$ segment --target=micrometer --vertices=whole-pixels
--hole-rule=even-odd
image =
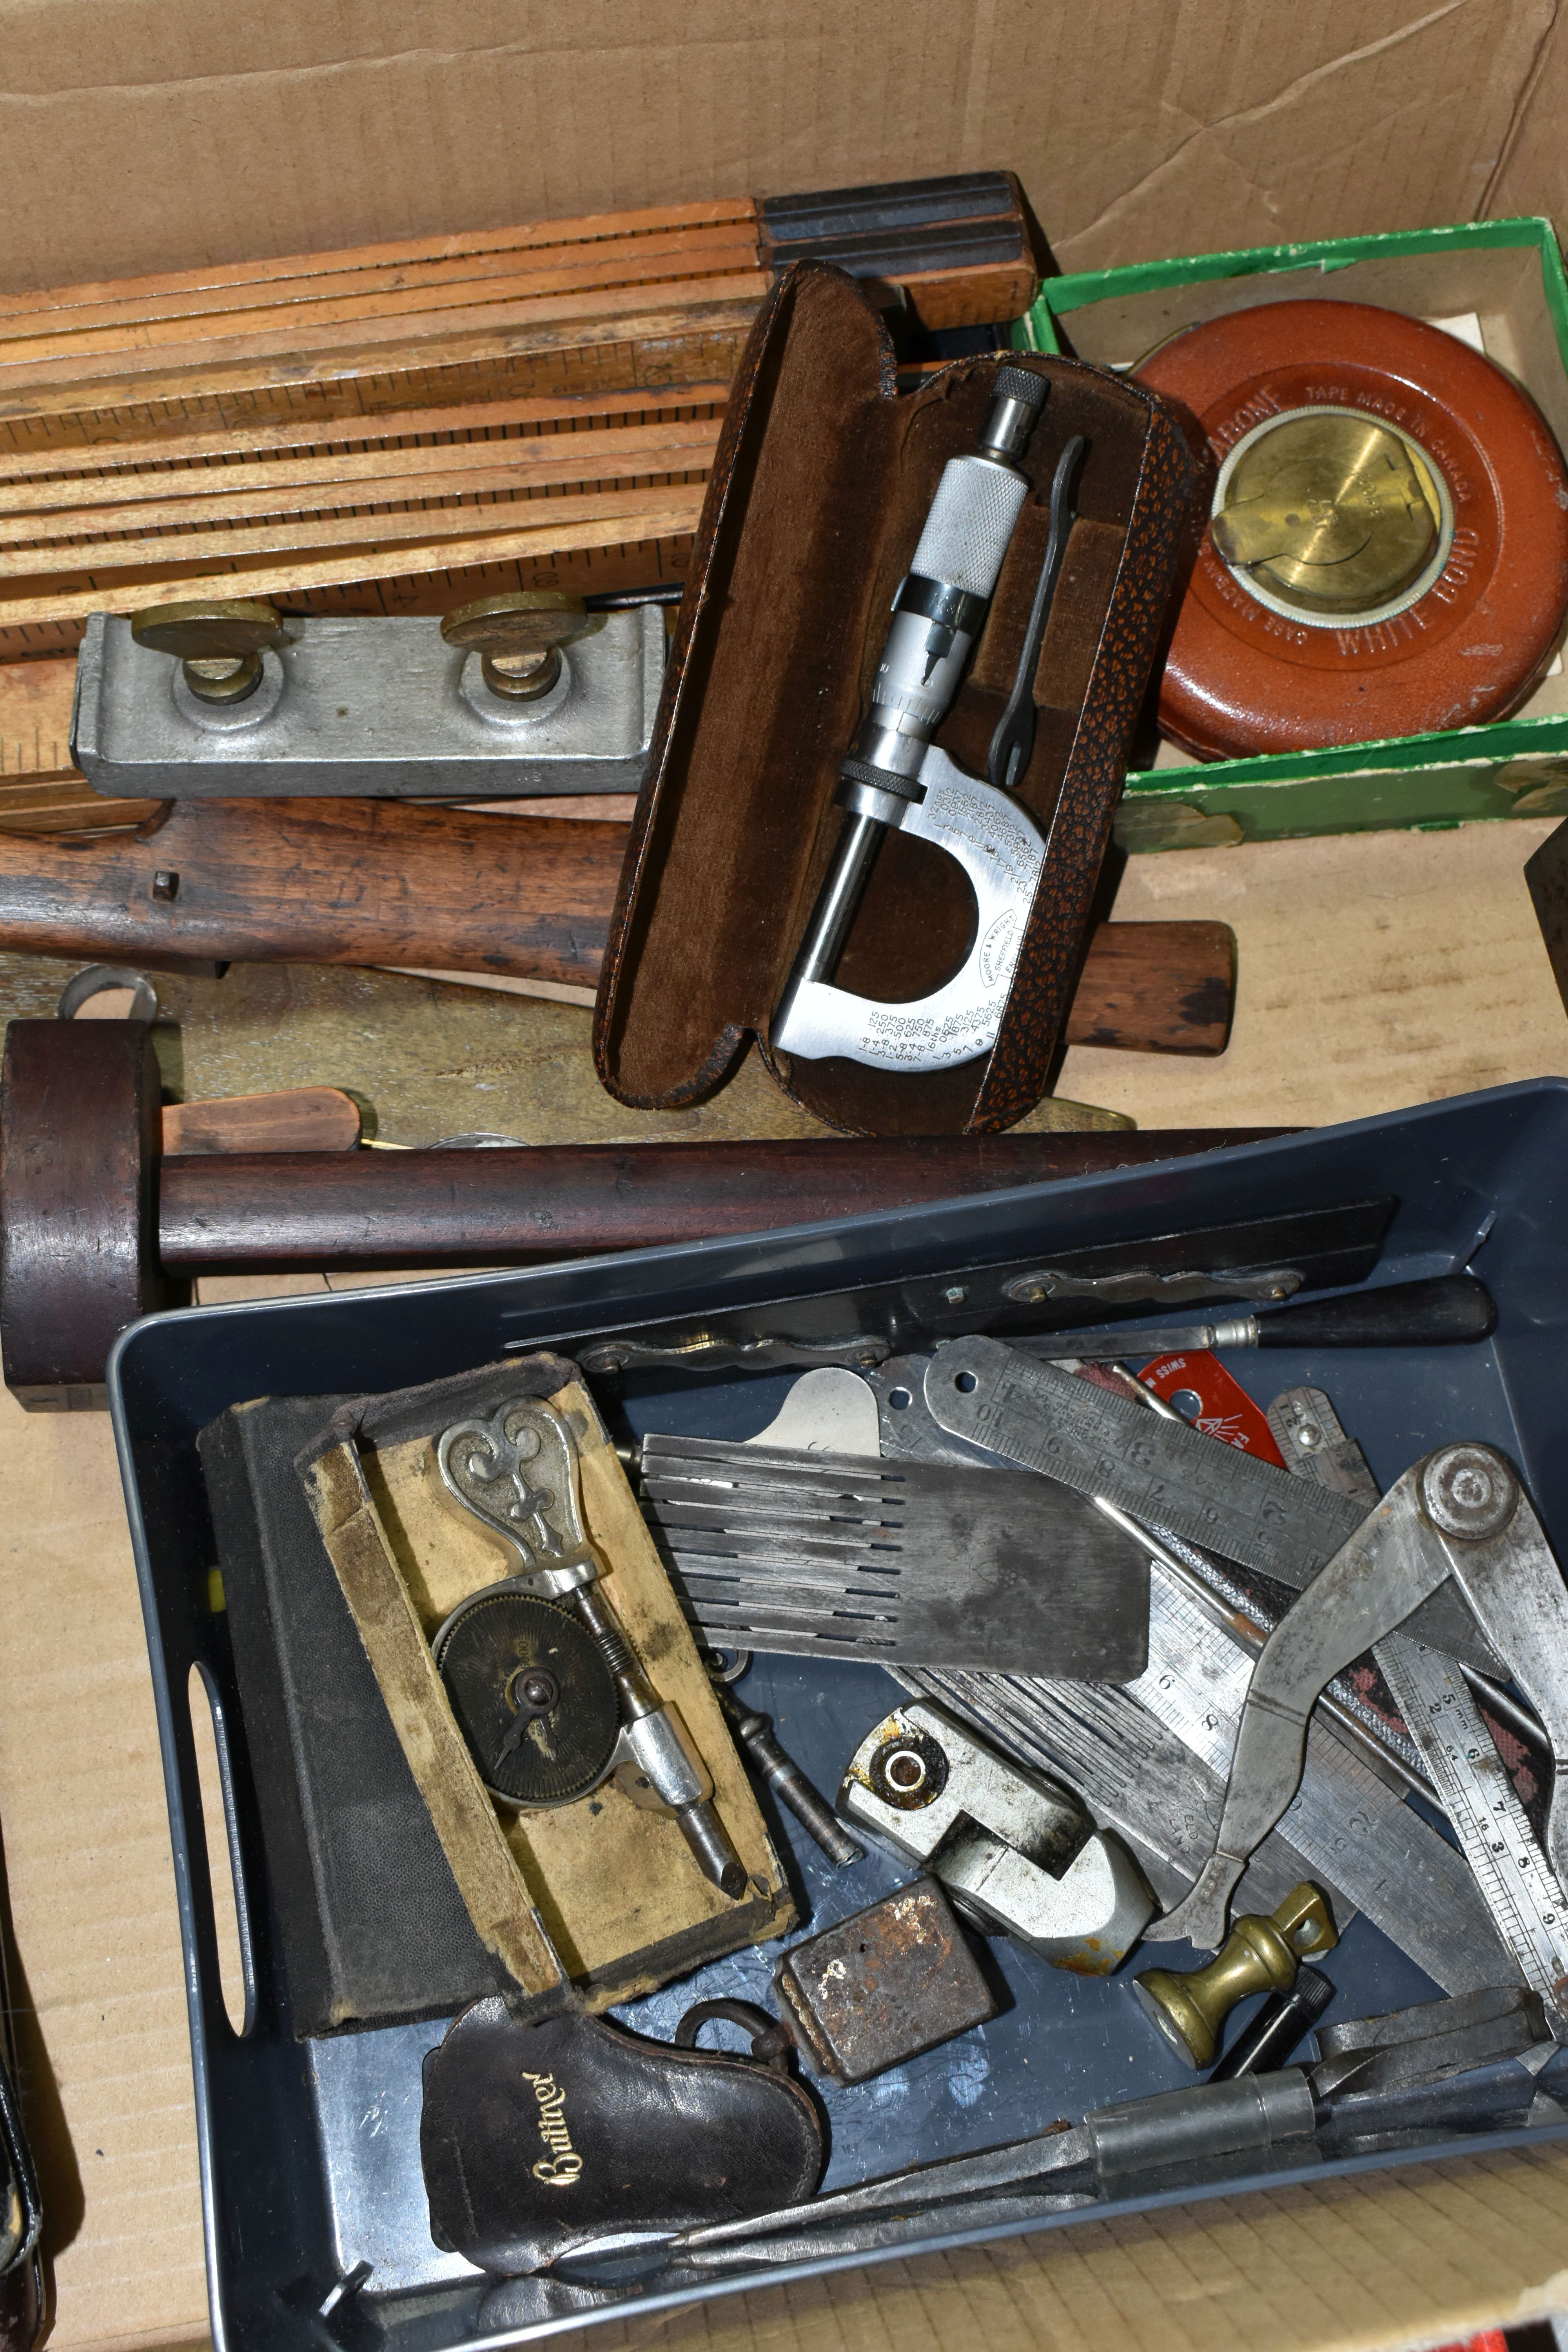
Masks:
[[[1033,678],[1072,520],[1072,484],[1086,445],[1075,437],[1061,453],[1053,481],[1047,544],[1012,692],[989,749],[988,782],[968,775],[931,740],[957,692],[1030,486],[1013,461],[1022,455],[1049,388],[1038,374],[1005,365],[975,452],[948,461],[907,574],[899,587],[867,714],[840,768],[837,799],[847,818],[770,1031],[773,1045],[806,1059],[846,1058],[873,1068],[927,1072],[948,1068],[988,1052],[994,1041],[1047,849],[1043,835],[1012,793],[1026,768],[1034,739]],[[889,1004],[832,985],[832,977],[884,834],[892,828],[930,843],[956,860],[974,891],[977,918],[971,949],[959,972],[923,999]]]

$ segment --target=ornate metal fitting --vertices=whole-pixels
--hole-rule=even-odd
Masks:
[[[873,1369],[891,1352],[887,1340],[859,1333],[816,1341],[769,1336],[743,1339],[698,1328],[650,1340],[631,1337],[600,1340],[577,1351],[583,1370],[599,1378],[647,1368],[679,1367],[695,1370],[740,1369],[813,1369],[839,1365],[858,1370]]]
[[[1211,1299],[1216,1295],[1240,1297],[1263,1303],[1279,1303],[1301,1286],[1302,1276],[1298,1269],[1283,1267],[1240,1272],[1221,1268],[1160,1272],[1144,1269],[1094,1276],[1049,1268],[1025,1274],[1005,1284],[1003,1297],[1024,1305],[1083,1298],[1111,1307],[1141,1303],[1185,1304]]]
[[[519,1397],[504,1403],[487,1420],[462,1421],[446,1429],[437,1443],[437,1461],[443,1483],[455,1500],[518,1556],[519,1572],[513,1580],[527,1590],[555,1597],[592,1581],[604,1573],[602,1562],[586,1532],[582,1515],[576,1445],[564,1417],[542,1400]]]

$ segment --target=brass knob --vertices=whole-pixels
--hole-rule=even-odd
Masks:
[[[1339,1940],[1327,1900],[1316,1886],[1305,1882],[1295,1887],[1271,1916],[1249,1915],[1238,1918],[1219,1954],[1204,1968],[1187,1973],[1152,1969],[1137,1975],[1132,1988],[1145,2012],[1180,2056],[1198,2071],[1214,2063],[1225,2018],[1238,2002],[1254,1993],[1272,1990],[1286,1993],[1294,1986],[1300,1958],[1329,1951]]]
[[[552,691],[561,674],[561,647],[604,628],[607,614],[587,614],[582,599],[557,590],[500,592],[469,603],[445,616],[441,624],[442,637],[451,646],[481,651],[483,681],[493,693],[511,700],[534,700]]]
[[[185,684],[197,698],[214,704],[236,704],[256,690],[262,675],[261,652],[282,644],[285,634],[280,616],[269,604],[257,601],[211,599],[147,607],[132,616],[132,634],[136,644],[182,659]]]

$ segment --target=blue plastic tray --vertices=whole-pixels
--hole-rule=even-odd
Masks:
[[[438,1379],[546,1342],[567,1349],[595,1332],[745,1311],[790,1328],[789,1303],[867,1286],[1389,1193],[1399,1201],[1377,1281],[1448,1271],[1475,1258],[1499,1302],[1499,1335],[1485,1347],[1413,1352],[1231,1355],[1229,1364],[1261,1401],[1308,1379],[1325,1387],[1384,1484],[1437,1442],[1467,1436],[1498,1444],[1521,1466],[1548,1529],[1567,1529],[1568,1083],[1522,1085],[1243,1150],[884,1215],[510,1274],[162,1315],[136,1324],[116,1347],[109,1378],[155,1685],[186,1964],[213,2330],[216,2352],[380,2341],[415,2352],[453,2352],[500,2331],[484,2279],[431,2244],[417,2159],[420,2058],[443,2028],[419,2025],[299,2045],[268,2022],[279,1965],[224,1619],[205,1605],[213,1551],[194,1437],[227,1405],[259,1395],[382,1390]],[[1192,2082],[1132,2001],[1126,1979],[1079,1980],[996,1941],[988,1947],[1011,2003],[994,2024],[854,2091],[826,2091],[833,2140],[827,2185],[1017,2137],[1114,2099]],[[899,1695],[876,1667],[760,1657],[743,1687],[823,1789],[832,1792],[849,1751]],[[238,2036],[224,2011],[187,1687],[195,1664],[216,1697],[255,2024]],[[603,1402],[627,1427],[745,1437],[771,1421],[796,1374],[641,1374]],[[1368,2013],[1434,1996],[1430,1981],[1362,1917],[1324,1965],[1342,1990],[1330,2016]],[[840,1874],[784,1818],[810,1924],[826,1925],[909,1875],[880,1854]],[[602,2297],[542,2284],[508,2290],[508,2332],[514,2339],[698,2296]],[[764,1998],[777,1947],[725,1959],[619,2013],[659,2037],[692,2000],[721,1990]],[[1435,2158],[1478,2144],[1459,2138],[1419,2152],[1268,2171],[1268,2182]],[[370,2275],[322,2321],[333,2285],[365,2263]],[[1186,1946],[1141,1948],[1137,1963],[1194,1960]],[[1251,2186],[1234,2173],[1198,2196]],[[981,2233],[932,2231],[933,2247]]]

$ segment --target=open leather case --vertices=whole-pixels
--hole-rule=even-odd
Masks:
[[[1047,1089],[1079,970],[1129,743],[1158,646],[1194,473],[1184,442],[1156,399],[1135,383],[1066,358],[1008,357],[1047,378],[1051,392],[1023,465],[1032,481],[968,675],[934,740],[960,767],[983,779],[989,742],[1012,687],[1047,541],[1051,472],[1072,435],[1087,438],[1074,522],[1035,676],[1036,748],[1017,792],[1047,843],[998,1036],[989,1054],[940,1072],[878,1071],[846,1059],[811,1061],[772,1049],[768,1025],[839,834],[837,774],[868,701],[890,607],[946,461],[973,449],[1002,356],[958,362],[900,398],[890,344],[851,279],[832,267],[806,263],[787,271],[757,320],[729,401],[605,960],[594,1035],[599,1077],[616,1099],[641,1108],[672,1108],[698,1099],[724,1077],[753,1032],[779,1084],[807,1111],[844,1131],[918,1134],[1003,1129],[1025,1115]],[[974,935],[974,894],[952,856],[895,831],[884,839],[835,977],[840,986],[889,1002],[925,997],[963,963]]]

